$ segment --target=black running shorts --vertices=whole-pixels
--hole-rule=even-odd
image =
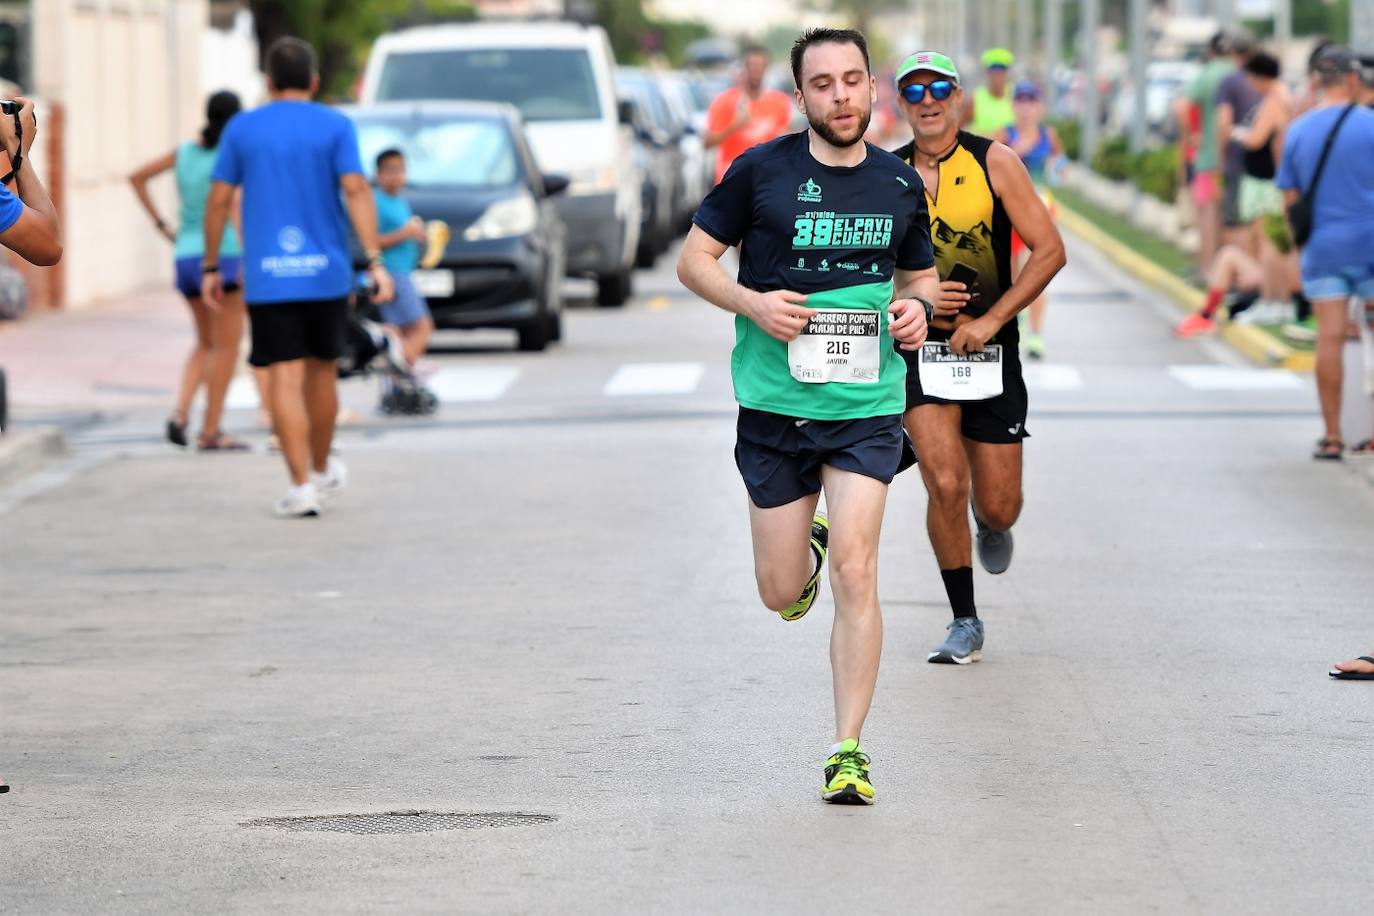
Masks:
[[[325,300],[312,300],[248,305],[252,345],[249,361],[254,367],[264,367],[277,363],[307,358],[335,360],[342,356],[345,329],[349,313],[349,304],[346,298]]]
[[[736,462],[752,502],[759,508],[776,508],[821,491],[821,467],[828,466],[890,483],[896,475],[916,463],[915,451],[903,428],[900,415],[838,421],[806,420],[740,407],[737,429]]]
[[[1016,344],[1014,340],[1010,345],[1003,344],[1003,353],[1012,355],[1003,361],[1003,393],[995,398],[978,401],[948,401],[928,396],[922,391],[919,373],[918,352],[901,351],[907,360],[907,409],[929,404],[958,403],[961,407],[961,433],[964,438],[976,442],[991,444],[1015,444],[1030,436],[1026,428],[1028,397]]]

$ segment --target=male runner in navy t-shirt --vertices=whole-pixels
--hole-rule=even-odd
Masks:
[[[221,287],[216,256],[234,187],[243,187],[244,285],[252,332],[252,364],[269,368],[271,413],[293,486],[275,507],[279,517],[319,515],[321,495],[336,493],[346,484],[344,464],[330,456],[337,406],[336,361],[341,354],[352,273],[347,241],[349,221],[359,236],[382,302],[392,295],[392,282],[381,261],[375,204],[362,168],[355,129],[345,115],[310,101],[319,84],[314,52],[306,42],[288,36],[272,44],[267,59],[270,104],[233,117],[221,138],[205,220],[204,298],[216,303]]]

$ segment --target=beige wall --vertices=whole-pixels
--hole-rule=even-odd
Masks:
[[[64,159],[60,177],[65,241],[64,268],[65,306],[79,308],[147,286],[171,283],[171,246],[155,232],[133,195],[126,178],[139,164],[172,150],[181,140],[192,138],[202,120],[203,94],[198,50],[208,21],[207,0],[42,0],[34,3],[34,80],[36,93],[48,103],[62,105],[65,126]],[[169,174],[156,182],[155,195],[165,219],[175,219],[175,197]]]

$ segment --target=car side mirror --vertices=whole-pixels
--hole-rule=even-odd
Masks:
[[[543,177],[544,191],[546,196],[554,196],[563,193],[569,188],[571,181],[569,176],[561,174],[545,174]]]
[[[633,102],[626,100],[620,100],[617,107],[618,121],[620,125],[633,127],[635,124],[635,108]]]

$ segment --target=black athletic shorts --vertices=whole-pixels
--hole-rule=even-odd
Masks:
[[[336,360],[342,355],[345,329],[349,314],[349,304],[346,298],[323,300],[311,300],[248,305],[252,342],[249,364],[260,367],[309,357],[324,360]]]
[[[918,366],[919,351],[900,351],[907,361],[907,409],[928,404],[954,403],[961,405],[961,435],[968,440],[990,444],[1015,444],[1030,436],[1026,426],[1028,407],[1028,395],[1023,376],[1019,354],[1019,340],[1009,338],[1000,342],[1003,346],[1003,394],[995,398],[979,401],[952,401],[926,396],[922,390]]]
[[[886,483],[916,462],[915,451],[903,428],[901,415],[838,421],[807,420],[741,407],[737,427],[736,462],[752,502],[759,508],[776,508],[821,491],[821,467],[826,466],[867,476]]]

